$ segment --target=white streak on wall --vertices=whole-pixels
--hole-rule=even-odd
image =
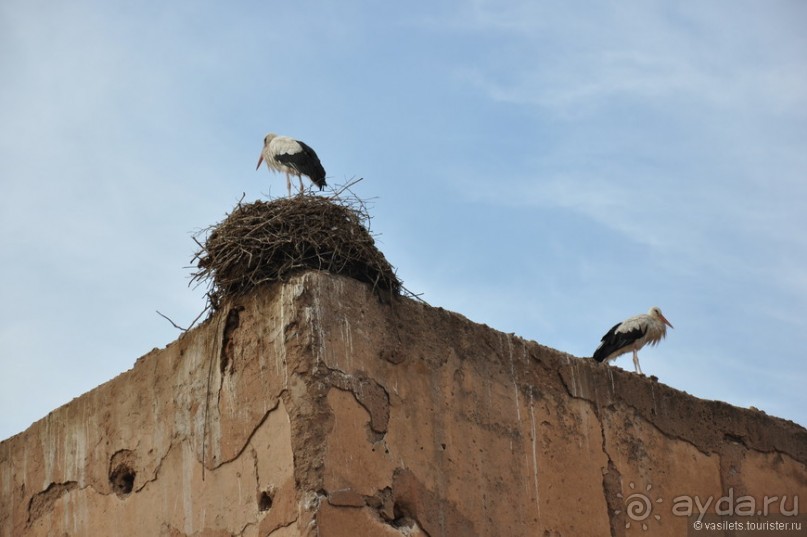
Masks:
[[[518,384],[516,380],[516,376],[513,353],[512,345],[512,341],[510,337],[502,336],[506,338],[507,343],[507,347],[511,370],[511,379],[512,379],[515,396],[516,412],[517,421],[521,421],[520,408],[520,397],[519,393]]]
[[[534,481],[536,505],[538,513],[540,517],[539,485],[538,474],[537,451],[537,432],[534,413],[534,403],[532,394],[530,392],[530,402],[529,406],[530,410],[532,445],[532,461]]]

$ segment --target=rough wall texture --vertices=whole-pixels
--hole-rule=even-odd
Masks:
[[[137,535],[169,537],[288,536],[513,536],[686,535],[687,518],[672,513],[673,498],[682,497],[767,496],[787,496],[786,508],[792,508],[795,495],[807,499],[807,431],[794,424],[753,411],[692,397],[644,377],[582,359],[473,323],[459,315],[405,299],[390,305],[379,303],[366,285],[344,278],[309,271],[282,285],[269,286],[222,308],[216,316],[166,347],[143,356],[129,371],[47,415],[24,432],[0,443],[0,537]],[[629,511],[631,494],[652,499],[647,517]]]

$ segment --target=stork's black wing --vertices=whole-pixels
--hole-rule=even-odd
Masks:
[[[617,331],[623,323],[618,323],[611,328],[602,338],[600,344],[591,357],[600,363],[613,353],[629,346],[639,339],[646,333],[646,329],[638,328],[628,331]]]
[[[312,181],[316,185],[322,190],[326,184],[325,177],[326,173],[318,157],[313,149],[302,141],[295,140],[303,150],[295,153],[286,153],[275,156],[275,160],[294,169],[301,174],[308,176]]]

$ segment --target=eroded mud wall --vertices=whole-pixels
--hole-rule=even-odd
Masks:
[[[40,535],[283,536],[427,535],[431,536],[596,535],[686,535],[687,518],[670,512],[674,498],[738,496],[807,496],[807,433],[801,427],[757,412],[694,398],[645,377],[583,360],[471,322],[459,315],[408,300],[382,305],[364,284],[349,279],[311,272],[225,305],[214,318],[174,342],[139,359],[133,369],[49,414],[23,433],[0,443],[0,536]],[[651,512],[640,520],[627,512],[626,497],[640,493],[651,501]]]

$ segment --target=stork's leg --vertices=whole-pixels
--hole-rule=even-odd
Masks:
[[[636,350],[633,350],[633,362],[635,366],[636,372],[643,375],[643,373],[640,367],[639,363],[638,354]]]
[[[300,194],[302,195],[304,192],[304,186],[302,178],[299,174],[298,177],[298,178],[300,186]]]
[[[287,185],[287,189],[288,197],[292,196],[291,195],[291,182],[290,177],[288,173],[285,173],[286,181]]]

